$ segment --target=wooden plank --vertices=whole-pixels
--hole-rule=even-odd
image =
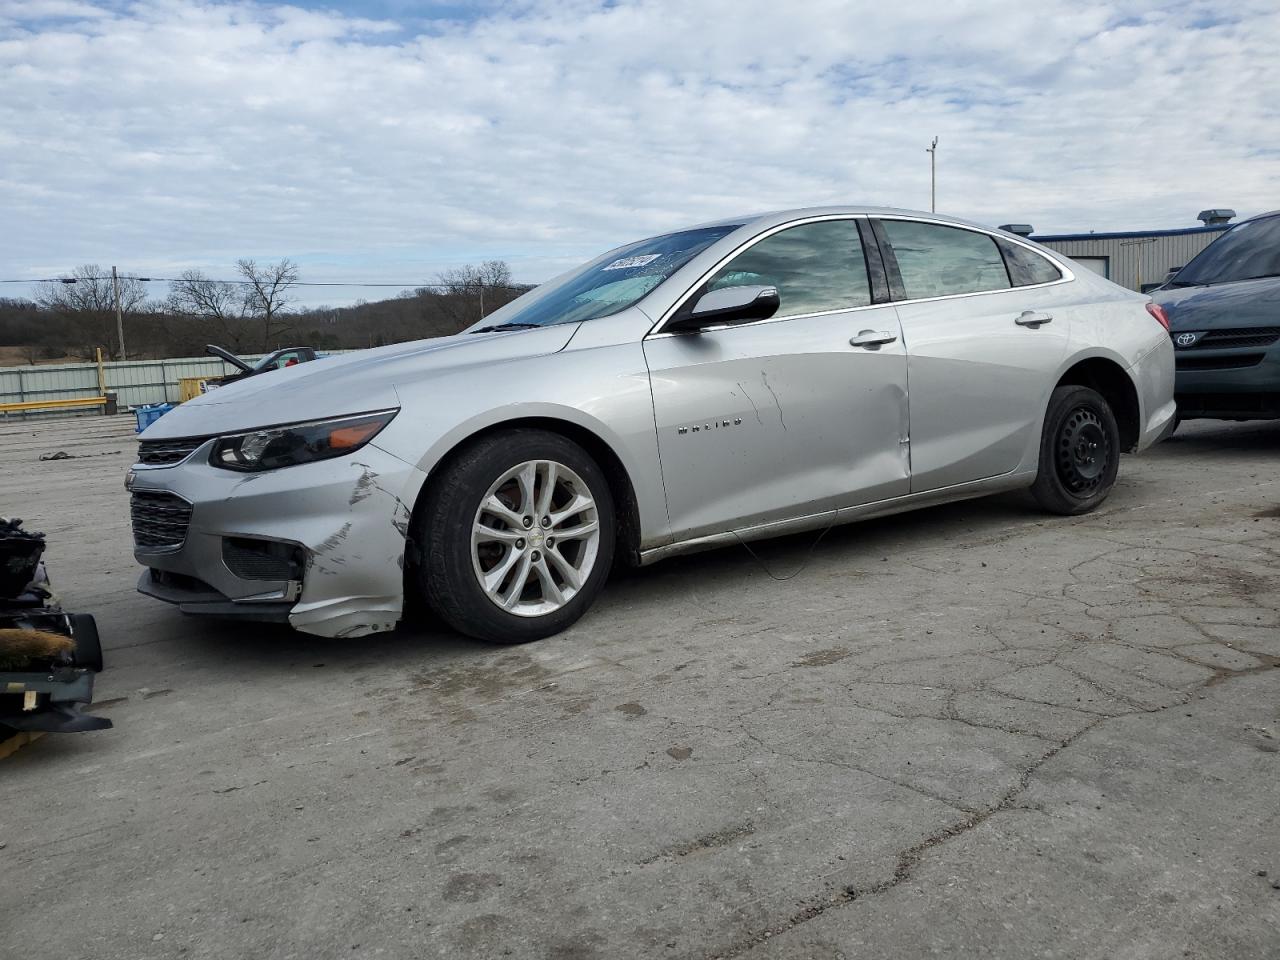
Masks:
[[[4,403],[0,403],[0,413],[15,412],[46,409],[56,409],[101,406],[106,406],[106,397],[100,396],[98,397],[78,398],[55,400],[55,399]]]
[[[15,753],[24,746],[44,736],[44,732],[40,731],[24,732],[16,733],[0,742],[0,760],[7,758]]]

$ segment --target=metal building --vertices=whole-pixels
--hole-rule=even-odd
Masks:
[[[1049,235],[1030,235],[1032,239],[1071,258],[1079,264],[1121,285],[1134,290],[1149,290],[1163,282],[1172,270],[1183,266],[1228,228],[1235,213],[1230,210],[1203,210],[1199,216],[1204,226],[1185,229]],[[1001,228],[1026,235],[1031,229],[1023,225],[1007,225]]]

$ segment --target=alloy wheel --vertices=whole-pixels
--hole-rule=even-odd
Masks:
[[[585,482],[567,466],[551,460],[530,460],[512,467],[496,480],[483,497],[474,518],[471,537],[472,570],[487,598],[502,610],[519,616],[536,617],[556,611],[572,600],[592,572],[598,558],[601,533],[596,502]]]

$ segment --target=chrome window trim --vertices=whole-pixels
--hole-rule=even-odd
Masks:
[[[741,253],[763,240],[789,228],[817,222],[845,220],[893,220],[922,223],[973,232],[996,239],[1003,239],[1020,246],[1052,263],[1063,274],[1059,279],[1042,283],[923,298],[909,298],[821,312],[770,318],[746,323],[709,327],[707,332],[738,328],[748,328],[770,323],[776,323],[894,306],[901,304],[925,303],[1028,290],[1042,289],[1074,281],[1077,277],[1066,264],[1015,235],[1001,231],[958,224],[934,218],[893,214],[841,213],[807,217],[777,225],[741,244],[703,273],[692,286],[684,292],[650,329],[643,339],[684,336],[689,334],[664,331],[664,327],[698,289],[716,272]]]

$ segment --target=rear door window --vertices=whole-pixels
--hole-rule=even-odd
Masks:
[[[1051,282],[1062,278],[1062,272],[1048,259],[1026,247],[999,237],[997,243],[1003,255],[1013,286],[1024,286]]]
[[[871,304],[871,292],[862,244],[855,219],[817,222],[793,227],[767,237],[741,253],[713,275],[708,282],[708,290],[747,285],[773,285],[779,290],[781,305],[774,317],[787,317],[848,309]]]
[[[1001,253],[992,236],[961,228],[913,221],[883,220],[881,224],[897,263],[907,299],[918,299],[1008,289],[1012,285]]]

